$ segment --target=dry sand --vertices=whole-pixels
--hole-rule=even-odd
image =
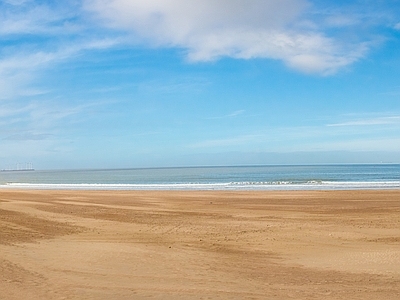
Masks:
[[[400,191],[237,192],[105,191],[22,191],[0,190],[0,299],[284,299],[400,299]]]

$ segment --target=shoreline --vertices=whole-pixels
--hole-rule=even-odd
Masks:
[[[150,297],[165,299],[289,299],[400,299],[400,190],[300,191],[109,191],[1,189],[0,197],[0,298],[9,299],[118,299],[146,299]]]
[[[28,191],[37,192],[69,192],[73,193],[88,192],[99,192],[112,193],[116,192],[139,193],[143,192],[148,193],[187,193],[240,193],[278,193],[302,193],[327,192],[331,193],[340,192],[396,192],[400,193],[400,188],[359,188],[337,189],[236,189],[176,189],[121,189],[91,189],[83,188],[79,189],[69,188],[38,188],[24,187],[4,186],[0,185],[0,192],[30,192]]]
[[[299,184],[288,184],[284,183],[270,184],[251,184],[225,183],[203,184],[113,184],[50,184],[14,183],[0,184],[0,190],[40,190],[44,191],[59,190],[82,191],[172,191],[230,191],[234,192],[271,191],[349,191],[357,191],[367,190],[371,191],[396,190],[400,190],[400,182],[396,181],[388,182],[339,182],[321,183]]]
[[[0,178],[0,189],[12,188],[62,190],[219,190],[240,191],[263,190],[364,190],[400,189],[399,164],[375,164],[361,165],[357,164],[341,165],[289,165],[247,166],[207,167],[120,169],[86,170],[64,170],[11,173],[3,174]]]

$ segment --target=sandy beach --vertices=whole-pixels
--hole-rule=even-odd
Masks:
[[[310,191],[292,192],[132,191],[66,191],[0,190],[0,299],[317,299],[400,299],[400,191]]]

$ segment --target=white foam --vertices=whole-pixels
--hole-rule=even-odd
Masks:
[[[296,183],[288,181],[278,181],[276,182],[240,182],[218,183],[184,183],[162,184],[88,184],[84,183],[78,184],[58,184],[36,183],[9,183],[0,186],[3,188],[58,190],[345,190],[368,189],[400,189],[400,181],[370,182],[365,181],[361,182],[356,181],[348,182],[318,181],[310,181],[302,183]]]

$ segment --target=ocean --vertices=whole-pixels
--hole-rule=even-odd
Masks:
[[[344,190],[367,189],[400,189],[400,164],[370,164],[356,165],[348,164],[346,165],[278,165],[256,166],[200,167],[156,168],[111,169],[95,170],[42,170],[20,171],[6,171],[0,172],[0,188],[95,190]]]

